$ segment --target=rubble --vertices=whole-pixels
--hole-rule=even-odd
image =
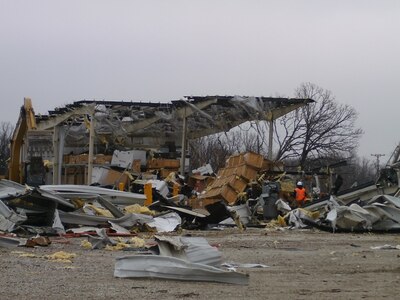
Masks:
[[[311,206],[302,210],[298,209],[287,214],[285,218],[288,224],[298,228],[303,228],[309,226],[315,227],[322,230],[334,232],[400,232],[400,199],[396,197],[388,195],[380,195],[360,204],[340,205],[332,195],[329,201]]]
[[[253,117],[259,112],[266,109],[266,99],[234,97],[230,98],[193,98],[189,101],[178,101],[171,106],[132,105],[121,103],[116,106],[110,103],[102,110],[84,101],[70,109],[83,111],[83,121],[71,112],[72,119],[64,119],[54,116],[55,122],[40,118],[39,127],[43,132],[32,130],[27,136],[24,152],[19,153],[24,163],[37,164],[39,172],[22,174],[24,165],[13,164],[12,177],[15,181],[24,177],[26,185],[6,180],[0,180],[0,229],[6,236],[0,236],[0,248],[33,247],[32,253],[18,253],[27,257],[47,259],[53,261],[72,262],[77,254],[62,251],[49,255],[37,255],[38,247],[62,248],[62,243],[71,238],[80,238],[81,253],[110,251],[118,253],[106,253],[112,259],[122,251],[136,254],[118,257],[115,262],[114,277],[155,278],[243,284],[249,284],[249,276],[235,270],[251,268],[268,268],[263,264],[222,262],[222,253],[216,243],[211,246],[205,238],[186,235],[186,230],[203,230],[235,227],[244,240],[250,227],[268,228],[259,232],[257,238],[265,236],[276,230],[315,228],[331,232],[398,232],[400,228],[400,199],[391,195],[367,196],[380,191],[376,185],[364,193],[361,201],[354,202],[358,195],[355,191],[340,198],[327,200],[319,199],[320,191],[318,186],[309,202],[300,208],[293,200],[294,177],[286,173],[281,162],[273,162],[256,153],[250,152],[234,154],[227,159],[225,167],[215,171],[208,163],[190,171],[186,161],[182,123],[188,123],[188,137],[192,138],[220,131],[227,126],[226,117],[235,122]],[[300,249],[300,246],[286,247],[274,236],[273,247],[264,242],[259,249],[271,248],[275,251]],[[49,152],[47,157],[32,156],[32,144]],[[97,147],[105,153],[94,154],[90,139],[97,138]],[[370,247],[371,250],[399,249],[398,246],[386,245]],[[385,176],[386,186],[397,190],[396,182]],[[238,249],[253,247],[244,241]],[[125,113],[123,118],[113,116],[116,111]],[[46,131],[50,122],[54,125],[53,132]],[[177,138],[182,141],[182,147],[177,149]],[[48,185],[50,175],[54,184]],[[96,129],[96,134],[85,134]],[[160,130],[167,133],[161,137]],[[181,160],[177,159],[180,150]],[[14,155],[13,160],[20,158]]]
[[[274,177],[266,175],[281,168],[275,169],[274,163],[253,152],[242,153],[229,157],[224,168],[220,169],[216,176],[209,164],[193,171],[199,172],[188,177],[186,182],[177,172],[170,172],[165,179],[140,179],[146,172],[146,168],[154,171],[158,168],[171,169],[178,166],[178,160],[164,159],[147,159],[144,151],[131,151],[125,152],[117,151],[113,157],[114,162],[132,172],[131,166],[136,160],[141,166],[140,171],[126,183],[130,190],[124,191],[125,186],[107,188],[98,186],[76,185],[42,185],[38,187],[25,186],[6,180],[0,181],[0,231],[13,232],[16,228],[30,232],[36,231],[35,227],[52,228],[55,233],[64,233],[65,229],[80,226],[92,226],[100,228],[120,227],[115,231],[122,234],[124,230],[129,231],[146,225],[147,230],[155,230],[159,232],[170,232],[181,228],[194,229],[203,229],[215,226],[236,226],[242,230],[249,226],[262,226],[263,220],[270,221],[275,220],[283,226],[287,225],[293,228],[304,228],[312,226],[325,230],[338,231],[395,231],[400,229],[399,198],[391,196],[376,196],[362,204],[341,205],[333,200],[308,204],[302,208],[297,208],[290,198],[291,186],[283,174]],[[183,194],[185,186],[192,188],[192,192]]]
[[[400,198],[388,195],[380,195],[366,201],[345,205],[333,197],[329,200],[310,202],[299,209],[290,199],[292,186],[284,175],[270,176],[268,172],[274,168],[273,163],[258,154],[248,152],[232,156],[226,161],[226,166],[215,174],[208,166],[198,169],[199,173],[183,178],[171,167],[176,165],[176,161],[153,159],[144,166],[140,158],[130,155],[127,159],[119,152],[119,164],[130,171],[119,173],[128,176],[125,183],[106,187],[70,184],[60,185],[41,185],[37,187],[25,186],[6,180],[0,181],[0,230],[6,233],[13,233],[27,239],[0,237],[0,246],[9,248],[21,246],[31,247],[52,246],[49,236],[84,237],[80,245],[88,251],[130,251],[136,255],[118,257],[115,264],[114,277],[156,278],[242,284],[249,284],[249,275],[236,272],[237,269],[256,268],[267,268],[262,264],[222,263],[222,253],[215,247],[211,247],[205,238],[180,236],[182,230],[202,230],[235,227],[243,232],[250,227],[266,227],[270,230],[277,230],[279,226],[292,229],[315,228],[331,232],[398,232],[400,228]],[[153,172],[158,167],[171,171],[164,179],[146,174],[148,165]],[[70,263],[75,256],[61,253],[43,258]],[[397,249],[396,246],[385,245],[377,249]],[[146,240],[137,235],[145,232],[150,235]],[[131,163],[136,162],[136,170],[131,169]],[[174,236],[161,234],[174,232]]]

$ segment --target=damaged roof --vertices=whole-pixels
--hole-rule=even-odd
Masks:
[[[39,130],[47,130],[61,124],[68,125],[75,128],[74,133],[82,133],[87,129],[88,115],[94,114],[96,125],[96,135],[105,140],[111,137],[115,140],[127,143],[131,146],[157,144],[161,144],[172,141],[179,145],[183,129],[183,120],[186,116],[187,138],[193,139],[221,132],[225,132],[245,122],[255,120],[274,120],[289,112],[314,101],[310,99],[259,97],[231,96],[188,96],[183,99],[172,101],[168,103],[82,100],[50,111],[48,115],[35,115],[36,121]],[[82,132],[78,132],[80,126]],[[156,143],[155,139],[160,141]]]

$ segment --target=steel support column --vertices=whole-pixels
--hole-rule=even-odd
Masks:
[[[182,137],[181,154],[180,169],[180,173],[183,177],[185,173],[185,163],[186,157],[187,139],[187,124],[186,107],[183,116],[183,120]]]

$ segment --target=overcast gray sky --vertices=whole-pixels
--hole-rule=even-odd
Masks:
[[[263,1],[251,0],[145,1],[123,0],[34,0],[0,0],[0,100],[2,105],[0,120],[15,123],[24,97],[31,97],[36,113],[45,113],[49,110],[81,99],[151,101],[162,102],[188,95],[210,95],[293,96],[295,88],[303,82],[311,82],[332,91],[338,102],[351,105],[359,112],[358,125],[366,131],[360,145],[360,154],[369,158],[371,153],[384,153],[388,157],[400,140],[398,128],[400,101],[398,94],[400,86],[400,0],[357,1],[343,0],[291,0]]]

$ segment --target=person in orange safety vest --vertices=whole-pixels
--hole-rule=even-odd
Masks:
[[[305,203],[306,198],[307,194],[302,182],[300,181],[299,180],[295,189],[294,194],[295,199],[298,206],[298,207],[302,207]]]

